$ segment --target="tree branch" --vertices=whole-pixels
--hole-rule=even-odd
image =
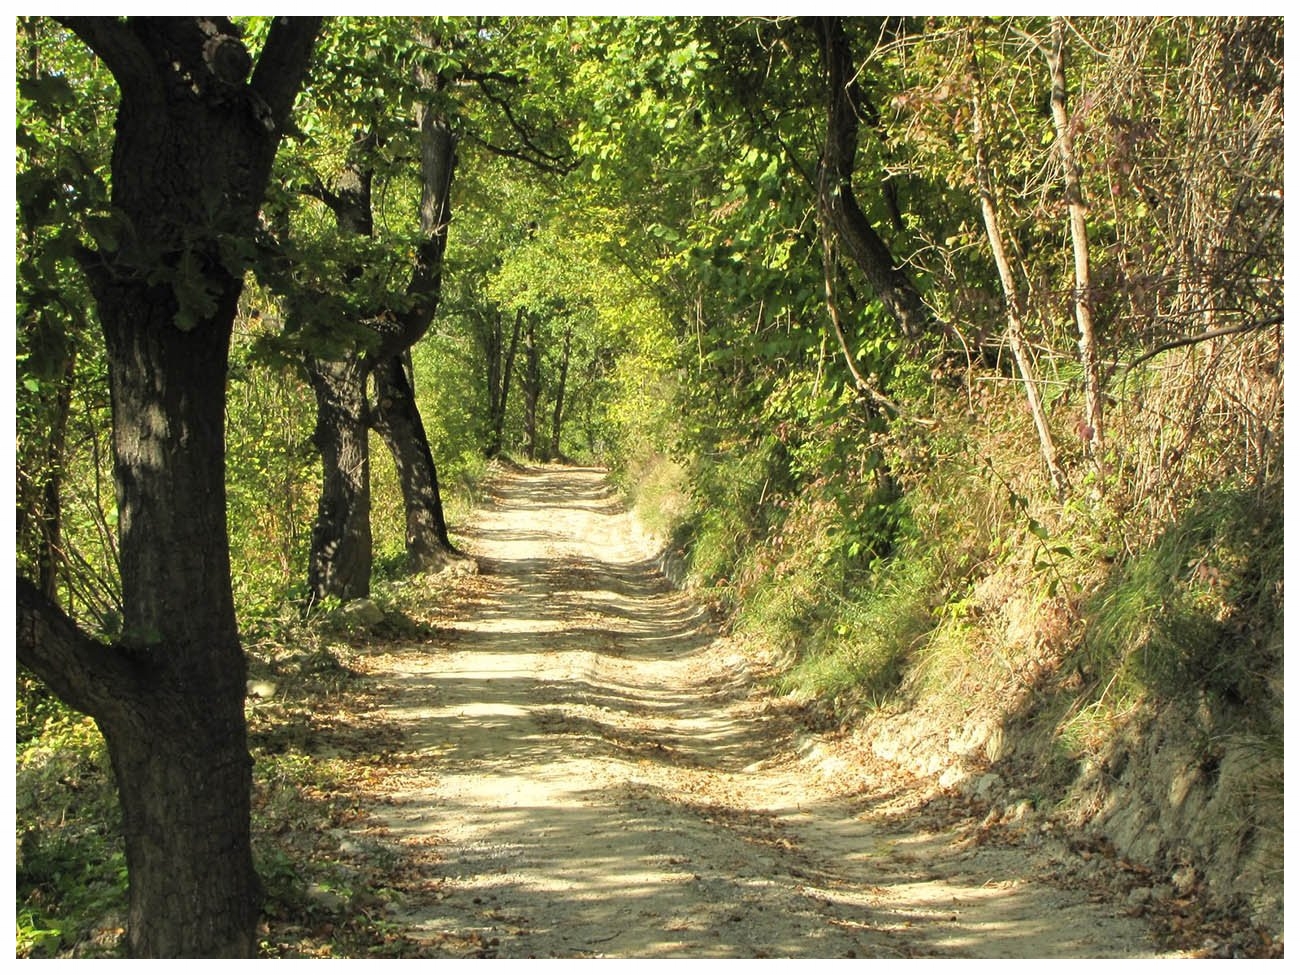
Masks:
[[[910,277],[896,264],[888,248],[866,216],[856,198],[852,184],[858,140],[859,120],[863,114],[847,35],[840,17],[815,18],[814,26],[821,46],[827,97],[825,141],[817,172],[817,198],[822,220],[828,224],[907,339],[916,339],[936,324]]]
[[[1164,352],[1216,338],[1239,334],[1281,324],[1284,320],[1284,314],[1278,314],[1240,325],[1211,330],[1196,335],[1180,337],[1161,344],[1137,357],[1125,367],[1125,372],[1129,372],[1142,363]]]
[[[124,98],[137,99],[155,102],[161,99],[157,67],[147,47],[127,22],[115,17],[61,17],[55,19],[75,34],[98,57],[102,60],[114,77]]]
[[[483,96],[500,110],[509,126],[517,135],[526,151],[508,152],[489,145],[486,141],[477,139],[484,147],[503,155],[510,155],[544,169],[564,174],[575,168],[576,164],[567,152],[551,152],[538,145],[529,126],[517,118],[508,100],[494,92],[489,86],[487,76],[479,75],[470,77],[477,85]]]
[[[37,675],[69,705],[91,716],[100,717],[113,703],[132,700],[141,682],[128,656],[119,648],[104,645],[84,634],[68,616],[27,579],[17,577],[17,612],[16,661]]]
[[[312,172],[311,179],[300,186],[299,191],[304,195],[317,199],[337,215],[342,203],[340,197],[328,189],[318,175]]]
[[[281,132],[287,127],[294,102],[310,63],[316,37],[322,27],[324,17],[277,17],[274,21],[253,73],[249,86],[266,104],[277,127]]]

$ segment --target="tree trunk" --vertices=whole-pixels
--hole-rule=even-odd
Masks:
[[[69,349],[63,360],[60,380],[54,396],[50,421],[49,440],[46,445],[40,503],[39,526],[40,535],[37,562],[38,576],[41,590],[50,600],[56,602],[60,570],[64,561],[62,541],[62,488],[66,433],[71,407],[71,401],[75,371],[75,352]]]
[[[321,456],[322,478],[316,519],[313,524],[308,564],[308,589],[314,599],[334,597],[344,600],[367,597],[374,556],[370,520],[368,415],[365,396],[366,360],[356,347],[335,359],[307,356],[306,370],[318,404],[313,441]],[[372,186],[373,172],[369,156],[377,141],[373,130],[367,130],[352,142],[347,159],[329,188],[320,183],[311,190],[332,210],[340,235],[367,237],[373,236]],[[356,280],[364,269],[354,265],[346,270],[345,280]]]
[[[871,288],[907,338],[918,338],[932,326],[932,318],[913,282],[897,263],[857,202],[852,182],[858,142],[859,121],[863,116],[860,93],[854,79],[856,70],[841,17],[819,17],[816,22],[827,79],[827,117],[825,143],[817,175],[817,200],[822,222],[831,229],[845,251],[864,274]]]
[[[436,468],[415,398],[409,353],[384,360],[374,371],[376,389],[375,402],[371,411],[371,424],[387,445],[395,463],[404,500],[406,527],[406,550],[410,568],[417,571],[441,568],[464,558],[450,541],[442,505]]]
[[[234,25],[223,18],[101,18],[64,21],[114,73],[121,94],[112,161],[112,204],[125,229],[117,246],[81,254],[106,342],[119,520],[125,635],[111,648],[89,639],[31,584],[19,580],[17,657],[71,705],[93,716],[106,737],[122,807],[130,892],[128,948],[137,957],[247,957],[255,954],[259,891],[250,846],[251,766],[244,717],[245,665],[233,609],[225,503],[224,403],[229,344],[244,269],[224,263],[222,241],[250,239],[273,158],[310,58],[319,19],[280,19],[272,26],[255,69]]]
[[[365,395],[365,370],[361,354],[352,351],[339,360],[308,358],[308,374],[317,402],[317,420],[313,440],[321,455],[323,477],[316,521],[313,526],[308,575],[309,590],[316,599],[331,596],[344,600],[368,597],[373,555],[370,515],[368,422]]]
[[[1090,262],[1086,218],[1087,208],[1083,199],[1079,167],[1074,151],[1074,142],[1066,105],[1067,91],[1065,68],[1065,23],[1059,16],[1053,20],[1053,46],[1047,57],[1051,80],[1051,104],[1059,154],[1063,167],[1074,261],[1075,286],[1074,291],[1075,316],[1079,334],[1078,343],[1084,381],[1085,416],[1080,431],[1095,469],[1100,472],[1104,448],[1102,399],[1096,337],[1092,315]]]
[[[174,309],[163,297],[129,285],[98,288],[98,308],[108,341],[124,610],[123,643],[141,668],[140,692],[135,699],[95,715],[107,740],[122,803],[128,862],[132,870],[130,933],[132,954],[154,957],[213,951],[237,956],[253,953],[251,937],[259,906],[249,838],[251,771],[244,721],[245,667],[231,596],[224,485],[224,393],[229,332],[213,324],[185,334],[173,326]],[[217,318],[233,320],[240,282],[230,280]]]
[[[525,451],[528,460],[537,460],[537,411],[541,390],[540,363],[540,351],[537,344],[536,323],[534,316],[527,315],[527,329],[525,333],[525,365],[523,378]]]
[[[504,445],[504,431],[508,405],[508,394],[519,342],[525,309],[519,308],[515,317],[511,338],[502,358],[502,334],[498,322],[490,330],[487,353],[488,369],[489,429],[485,456],[490,459],[499,455]]]
[[[549,451],[549,459],[555,460],[561,458],[560,445],[560,439],[567,380],[569,370],[572,338],[572,326],[564,332],[562,355],[553,411],[551,435]]]
[[[976,81],[972,95],[972,135],[976,159],[976,170],[981,209],[987,236],[1006,300],[1008,324],[1007,338],[1019,371],[1031,415],[1037,432],[1044,464],[1058,500],[1063,499],[1067,486],[1065,477],[1057,462],[1055,446],[1038,390],[1034,369],[1023,339],[1023,319],[1019,294],[1006,250],[998,216],[984,136],[983,101],[977,66],[973,65]]]
[[[427,330],[440,300],[442,267],[451,212],[449,195],[456,162],[456,140],[446,121],[423,105],[417,107],[423,180],[419,222],[424,235],[406,293],[411,305],[400,314],[376,315],[370,324],[379,339],[371,360],[354,351],[337,361],[309,360],[308,369],[319,405],[315,441],[322,455],[323,483],[318,516],[313,528],[308,584],[315,597],[334,596],[347,600],[368,595],[373,556],[370,516],[368,437],[365,386],[366,361],[378,362],[376,381],[386,386],[379,398],[394,397],[394,409],[376,426],[392,451],[401,478],[406,506],[408,553],[415,537],[417,565],[451,555],[431,454],[409,383],[403,393],[401,359]],[[346,235],[374,236],[372,200],[374,133],[368,132],[352,146],[352,154],[333,188],[317,186],[312,190],[333,210],[339,230]]]

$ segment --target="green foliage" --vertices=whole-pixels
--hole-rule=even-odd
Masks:
[[[19,685],[19,740],[15,789],[18,854],[16,868],[17,924],[17,956],[22,957],[120,957],[126,910],[126,872],[115,790],[104,743],[92,721],[58,704],[36,683],[24,678]]]
[[[238,613],[243,621],[274,614],[287,599],[300,595],[304,583],[311,519],[314,515],[320,479],[320,459],[312,443],[314,399],[304,380],[293,370],[265,364],[259,352],[258,340],[267,334],[266,316],[247,314],[237,322],[227,398],[227,521],[230,534],[234,594]],[[249,292],[247,304],[256,305],[257,292]]]
[[[941,577],[935,562],[922,556],[893,558],[875,577],[871,585],[852,592],[849,598],[832,602],[832,617],[809,636],[795,665],[779,679],[779,689],[798,693],[802,698],[831,701],[841,719],[850,717],[856,710],[881,705],[895,699],[909,665],[914,663],[936,625],[931,606],[939,595]]]

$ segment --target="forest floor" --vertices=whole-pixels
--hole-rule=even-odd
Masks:
[[[800,725],[797,705],[766,690],[762,652],[721,628],[701,601],[672,587],[655,568],[654,554],[600,470],[547,467],[505,473],[462,535],[481,572],[457,579],[441,592],[435,640],[371,644],[352,661],[387,727],[396,728],[395,759],[355,800],[366,813],[352,842],[391,850],[384,921],[415,954],[434,957],[842,958],[989,957],[1170,957],[1116,887],[1066,866],[1081,851],[1031,818],[991,829],[971,802],[904,775],[843,735],[815,736]]]

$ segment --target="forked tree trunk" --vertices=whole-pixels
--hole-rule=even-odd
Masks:
[[[370,514],[368,419],[364,392],[365,372],[362,357],[354,351],[337,360],[308,359],[308,373],[317,403],[317,420],[313,440],[322,458],[322,487],[313,529],[308,571],[308,588],[316,599],[331,596],[346,600],[368,596],[373,554]]]
[[[89,639],[29,582],[18,580],[17,659],[44,679],[66,702],[94,717],[107,741],[122,807],[129,882],[128,948],[133,955],[159,957],[247,957],[255,954],[259,891],[250,846],[251,763],[244,719],[245,667],[233,608],[225,502],[224,406],[229,344],[243,270],[224,263],[222,242],[250,238],[275,151],[309,60],[319,19],[276,20],[254,69],[234,25],[222,18],[101,18],[64,21],[112,70],[121,92],[112,163],[112,204],[124,227],[118,247],[81,255],[106,342],[119,518],[124,634],[114,647]],[[216,197],[225,205],[215,215],[208,201]]]
[[[345,600],[368,595],[373,556],[370,516],[368,425],[377,418],[368,415],[365,391],[366,362],[379,362],[376,377],[395,406],[378,420],[399,472],[407,510],[409,551],[412,526],[416,527],[417,564],[436,558],[438,549],[450,556],[437,482],[424,428],[408,384],[405,392],[392,368],[426,332],[440,300],[442,269],[450,217],[450,191],[456,163],[456,140],[446,121],[422,104],[416,110],[420,129],[422,184],[420,223],[423,234],[406,294],[412,304],[400,314],[376,315],[371,324],[378,342],[369,361],[358,349],[335,361],[309,360],[308,369],[317,398],[318,414],[315,441],[322,455],[323,483],[318,516],[313,527],[308,579],[309,590],[317,597],[335,596]],[[353,153],[333,188],[318,186],[312,190],[333,210],[341,233],[373,237],[372,182],[376,137],[369,133],[353,144]],[[426,523],[436,534],[426,533]]]

